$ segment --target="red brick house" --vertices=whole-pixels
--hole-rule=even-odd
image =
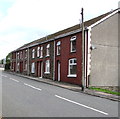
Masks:
[[[58,32],[36,40],[30,43],[24,45],[16,50],[12,52],[11,68],[11,72],[12,71],[36,77],[47,78],[53,80],[71,83],[76,84],[81,86],[82,84],[82,29],[80,25],[81,24],[78,24],[74,26]],[[110,12],[107,13],[102,15],[85,22],[84,24],[85,26],[85,32],[84,30],[85,38],[85,55],[84,53],[85,59],[85,65],[84,63],[85,69],[85,86],[87,87],[89,83],[89,76],[88,71],[89,69],[88,64],[89,66],[88,57],[88,51],[90,47],[89,46],[88,42],[89,32],[87,28],[101,19],[110,14]]]

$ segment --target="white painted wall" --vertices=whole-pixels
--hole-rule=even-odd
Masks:
[[[116,13],[116,14],[112,16],[104,21],[98,24],[91,29],[91,44],[95,46],[97,49],[92,50],[91,55],[91,65],[90,82],[90,86],[118,86],[118,13]]]

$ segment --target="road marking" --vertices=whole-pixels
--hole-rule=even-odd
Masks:
[[[16,82],[20,82],[18,80],[11,78],[10,79]]]
[[[8,77],[5,75],[0,75],[3,77]]]
[[[43,89],[37,88],[35,87],[26,83],[23,84],[27,86],[28,86],[34,89],[41,91]]]
[[[87,106],[83,104],[81,104],[79,103],[68,99],[60,96],[59,95],[55,95],[56,97],[67,101],[73,103],[77,105],[82,106],[86,108],[90,109],[97,112],[101,113],[105,115],[108,115],[108,113],[104,112],[94,108]]]

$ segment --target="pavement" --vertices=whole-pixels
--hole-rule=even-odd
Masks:
[[[45,83],[51,85],[57,86],[60,87],[74,91],[90,95],[99,97],[104,98],[115,101],[119,101],[120,103],[120,96],[115,95],[106,93],[93,90],[86,88],[85,87],[84,91],[82,91],[80,86],[68,83],[55,81],[54,80],[42,78],[34,77],[29,76],[20,74],[13,72],[9,72],[9,73],[22,77],[26,78],[40,82]]]

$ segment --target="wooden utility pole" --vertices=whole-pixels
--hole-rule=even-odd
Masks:
[[[84,17],[83,8],[81,9],[82,23],[82,91],[84,91],[85,85],[85,65],[83,64],[85,64],[84,60],[85,60],[84,56],[85,58],[85,47],[84,34]]]

